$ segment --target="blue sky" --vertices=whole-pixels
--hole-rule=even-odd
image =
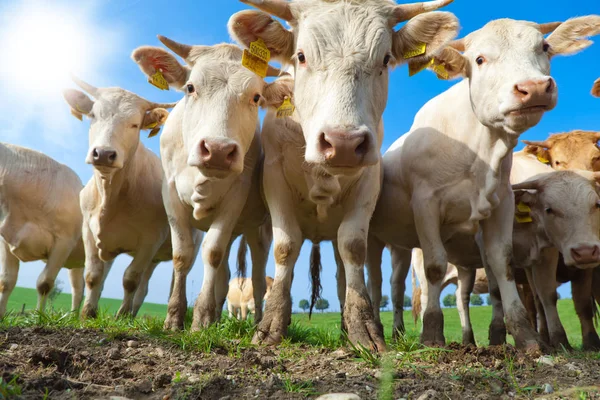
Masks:
[[[84,163],[87,146],[88,121],[80,122],[71,116],[59,90],[74,86],[68,79],[69,69],[95,86],[119,86],[157,102],[176,101],[182,97],[178,92],[161,92],[150,85],[130,58],[133,49],[141,45],[160,45],[155,35],[161,34],[183,43],[207,45],[230,41],[225,27],[231,14],[248,7],[238,1],[226,0],[215,2],[196,1],[118,0],[97,0],[82,2],[54,0],[50,8],[48,2],[2,0],[0,7],[0,53],[4,62],[0,67],[0,140],[40,150],[74,169],[85,183],[91,176],[91,167]],[[576,129],[597,130],[600,113],[600,100],[590,97],[591,83],[600,76],[600,45],[594,45],[582,53],[571,57],[558,57],[552,61],[552,74],[559,86],[559,100],[556,109],[547,114],[538,126],[525,133],[521,138],[536,140],[545,138],[548,134]],[[507,0],[500,2],[483,2],[467,0],[456,0],[446,10],[456,14],[462,25],[460,37],[481,27],[490,20],[505,17],[540,22],[549,22],[600,12],[597,1],[568,2],[555,0]],[[415,114],[426,101],[450,87],[453,83],[438,80],[431,72],[423,72],[409,79],[407,67],[402,65],[391,73],[388,105],[384,115],[386,130],[383,151],[397,138],[408,130]],[[330,244],[323,243],[323,296],[329,300],[333,310],[338,308],[335,280],[335,266]],[[306,242],[297,264],[292,292],[295,307],[300,299],[309,297],[308,260],[310,248]],[[163,263],[157,269],[151,281],[148,301],[163,303],[167,301],[171,271],[171,263]],[[129,261],[128,256],[119,256],[109,276],[102,296],[120,298],[122,294],[121,276]],[[33,287],[43,264],[35,262],[21,265],[18,286]],[[202,281],[202,261],[198,259],[188,278],[188,302],[196,296]],[[383,259],[384,294],[389,294],[390,261],[387,252]],[[158,154],[158,139],[142,137],[142,142]],[[69,293],[67,273],[63,271],[59,276]],[[271,256],[266,274],[274,276],[274,264]],[[564,285],[559,289],[563,297],[570,295],[570,288]],[[410,296],[410,280],[406,284]]]

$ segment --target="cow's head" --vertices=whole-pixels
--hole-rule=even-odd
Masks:
[[[567,265],[582,268],[591,268],[600,264],[600,242],[599,238],[600,224],[600,204],[599,189],[597,183],[600,179],[600,172],[578,171],[557,171],[536,176],[529,180],[513,186],[516,204],[521,203],[531,208],[531,218],[537,229],[543,230],[553,246],[557,247],[562,254]]]
[[[356,1],[326,0],[311,0],[292,2],[280,0],[241,0],[264,11],[245,10],[234,14],[229,21],[230,35],[245,47],[261,38],[270,51],[272,57],[283,64],[293,65],[295,82],[294,101],[306,141],[305,161],[344,173],[378,162],[383,138],[381,119],[387,100],[389,67],[405,62],[404,56],[413,53],[422,58],[433,55],[447,42],[456,36],[459,25],[456,16],[448,12],[421,13],[447,5],[453,0],[441,0],[424,3],[397,5],[391,1],[371,0]],[[291,26],[291,30],[284,28],[272,15],[286,20]],[[394,26],[403,21],[408,21],[400,30],[394,31]]]
[[[600,140],[600,132],[588,131],[575,131],[571,132],[551,135],[546,141],[522,141],[527,145],[524,150],[527,153],[536,155],[540,161],[546,162],[554,168],[558,170],[577,169],[592,171],[600,171],[600,149],[598,146],[598,140]]]
[[[598,78],[594,83],[592,89],[591,94],[596,97],[600,97],[600,78]]]
[[[267,84],[259,76],[242,66],[242,50],[235,45],[225,44],[210,46],[191,46],[175,42],[167,38],[158,36],[162,43],[186,61],[186,65],[180,64],[173,54],[161,48],[146,46],[138,47],[132,54],[132,58],[146,75],[151,76],[160,71],[169,86],[186,94],[173,112],[177,114],[176,123],[181,125],[183,141],[188,153],[187,161],[190,166],[197,167],[205,177],[222,178],[241,173],[244,167],[245,156],[260,126],[258,109],[285,95],[280,89],[286,89],[277,83]],[[270,67],[268,75],[277,75],[279,71]]]
[[[93,100],[80,90],[68,89],[63,92],[63,96],[71,108],[72,114],[80,120],[84,114],[92,121],[89,132],[89,150],[86,158],[86,162],[93,165],[95,169],[104,174],[110,175],[116,171],[124,167],[134,154],[139,144],[140,130],[153,130],[157,132],[167,119],[169,112],[164,108],[172,108],[175,104],[160,104],[151,102],[121,88],[97,88],[73,76],[73,81],[96,100]]]
[[[550,75],[550,61],[553,56],[574,54],[586,48],[593,43],[585,37],[600,33],[600,16],[587,16],[568,20],[562,23],[537,24],[531,22],[502,19],[489,22],[482,28],[457,41],[452,42],[444,50],[434,57],[435,65],[443,65],[448,73],[448,78],[462,76],[468,78],[472,108],[481,123],[493,129],[501,129],[508,133],[517,135],[537,124],[545,112],[554,108],[557,101],[557,90],[556,83]],[[552,32],[545,40],[543,34]]]

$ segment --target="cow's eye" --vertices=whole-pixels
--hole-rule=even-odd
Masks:
[[[132,124],[131,128],[134,129],[140,128],[139,127],[139,125],[137,124]]]
[[[543,50],[544,52],[548,52],[548,51],[550,47],[550,45],[548,43],[544,42],[543,45]]]
[[[476,62],[478,65],[482,65],[485,61],[485,58],[482,56],[480,56],[476,58]]]
[[[306,61],[305,55],[301,52],[298,52],[297,56],[298,60],[301,63],[299,64],[304,64]]]
[[[255,94],[255,96],[253,98],[254,103],[258,103],[260,101],[261,97],[261,95],[259,94]]]
[[[559,161],[555,161],[555,166],[557,166],[561,165],[561,162]]]
[[[186,88],[188,94],[192,94],[195,93],[195,88],[193,84],[188,84],[187,83]]]
[[[386,66],[387,67],[389,62],[391,58],[391,54],[390,56],[389,54],[385,56],[383,62],[384,66]]]
[[[554,210],[552,208],[549,207],[545,208],[546,215],[547,214],[549,214],[550,215],[554,213]]]

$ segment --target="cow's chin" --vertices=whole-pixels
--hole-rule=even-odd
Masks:
[[[122,168],[118,167],[114,167],[102,166],[94,165],[94,169],[101,178],[107,180],[111,180],[116,173]]]
[[[515,135],[519,135],[531,128],[537,125],[541,120],[544,114],[545,110],[536,110],[538,111],[520,114],[516,114],[510,113],[505,117],[504,124],[505,131],[511,134]]]
[[[600,266],[600,263],[579,264],[577,264],[573,258],[569,256],[565,256],[565,253],[563,253],[564,262],[566,266],[583,270],[592,269],[597,267]]]

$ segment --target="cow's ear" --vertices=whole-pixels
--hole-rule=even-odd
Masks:
[[[600,78],[598,78],[594,83],[592,89],[591,94],[596,97],[600,97]]]
[[[428,59],[424,59],[420,57],[409,61],[409,71],[412,71],[411,74],[415,73],[425,68],[427,68],[435,72],[438,77],[439,78],[444,80],[467,76],[468,72],[467,71],[469,66],[466,58],[458,51],[451,47],[446,47],[433,57]]]
[[[152,129],[148,137],[155,136],[159,132],[160,128],[166,121],[168,117],[169,113],[166,109],[162,108],[155,108],[150,110],[145,114],[141,129],[146,130]]]
[[[276,108],[281,106],[286,97],[292,100],[293,96],[294,84],[294,79],[289,75],[284,75],[271,83],[267,84],[265,88],[263,96],[266,100],[265,107],[274,107]]]
[[[515,206],[517,207],[514,212],[519,213],[527,213],[527,210],[519,210],[520,204],[531,208],[535,205],[537,196],[537,190],[514,190]]]
[[[393,36],[392,52],[397,63],[401,63],[409,61],[413,61],[417,62],[430,59],[434,55],[444,48],[449,41],[455,38],[460,27],[457,17],[453,14],[448,12],[429,12],[419,15],[411,19],[400,29]]]
[[[548,52],[549,56],[562,55],[571,55],[583,50],[590,46],[593,42],[586,38],[600,34],[600,16],[594,15],[580,17],[570,19],[564,22],[557,28],[553,32],[545,41],[550,45]]]
[[[187,81],[190,73],[189,67],[180,64],[177,60],[174,55],[163,49],[158,47],[148,46],[141,46],[134,50],[131,57],[138,65],[144,74],[151,78],[159,71],[168,85],[176,89],[183,87]]]
[[[68,89],[63,91],[63,96],[71,108],[71,114],[80,120],[82,120],[82,115],[89,115],[92,110],[94,102],[84,93],[78,90],[72,89]]]
[[[552,161],[550,152],[547,148],[540,146],[531,144],[527,144],[523,151],[527,154],[535,155],[539,162],[546,164],[551,165]]]
[[[228,29],[232,38],[242,46],[247,48],[251,45],[249,44],[261,38],[271,53],[271,57],[276,60],[283,63],[289,64],[291,59],[294,54],[294,40],[293,33],[284,28],[279,22],[275,20],[268,14],[261,11],[251,10],[246,10],[233,14],[228,23]]]

